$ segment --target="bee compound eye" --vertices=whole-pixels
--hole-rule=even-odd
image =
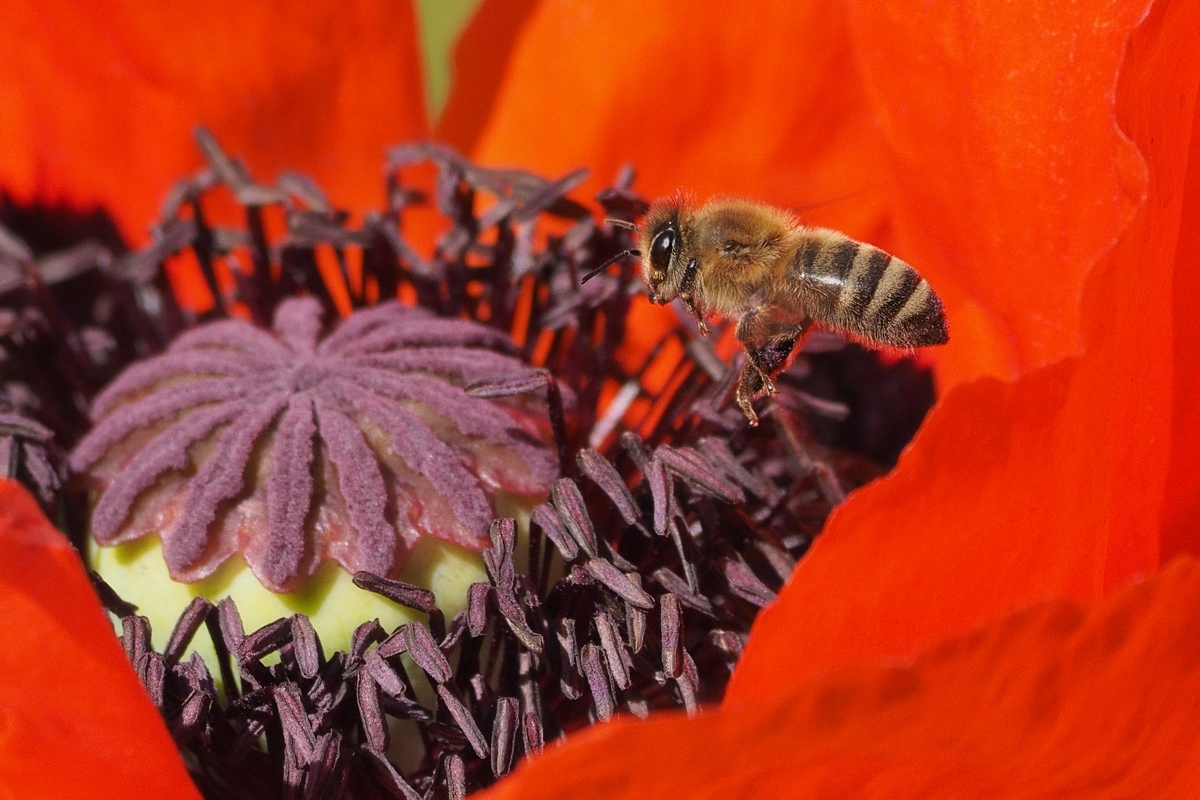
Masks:
[[[675,230],[668,228],[656,234],[651,244],[650,253],[650,262],[653,269],[657,272],[665,274],[668,270],[672,254],[675,248],[677,240],[677,234]]]

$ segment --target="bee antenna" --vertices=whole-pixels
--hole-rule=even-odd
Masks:
[[[625,250],[608,259],[595,268],[586,273],[581,280],[581,284],[585,283],[602,272],[609,266],[619,261],[628,256],[641,256],[640,250]]]
[[[607,218],[603,221],[607,224],[637,232],[640,230],[638,226],[630,222],[624,220],[612,218]]]

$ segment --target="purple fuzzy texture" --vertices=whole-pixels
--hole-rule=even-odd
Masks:
[[[481,325],[463,321],[429,318],[418,320],[396,321],[389,325],[378,326],[360,338],[344,342],[328,352],[344,356],[383,352],[399,347],[432,346],[486,347],[499,350],[512,350],[511,341],[501,332]]]
[[[436,378],[415,373],[399,374],[378,368],[347,366],[344,374],[362,389],[368,389],[373,395],[392,400],[410,400],[435,409],[448,402],[457,410],[450,420],[464,440],[478,441],[502,447],[518,456],[520,462],[531,467],[528,474],[515,470],[508,470],[504,478],[521,484],[509,490],[522,494],[536,495],[545,488],[537,483],[542,476],[555,473],[556,466],[553,454],[537,439],[519,427],[505,410],[497,404],[472,402],[463,389]]]
[[[323,356],[340,352],[340,348],[367,335],[378,327],[391,323],[429,320],[437,318],[430,311],[417,307],[406,308],[396,303],[386,303],[379,305],[365,308],[358,311],[339,325],[336,330],[322,340],[317,347],[318,354]]]
[[[217,438],[215,450],[189,482],[189,490],[180,513],[180,521],[164,538],[164,556],[169,568],[178,572],[188,568],[200,558],[207,543],[207,532],[214,524],[221,504],[237,495],[243,489],[245,474],[235,466],[247,464],[256,441],[273,421],[288,400],[287,394],[277,393],[270,396],[235,420]]]
[[[297,395],[292,398],[279,426],[267,488],[268,532],[262,551],[248,550],[246,559],[272,583],[285,584],[290,576],[299,573],[306,548],[305,523],[311,507],[313,447],[313,440],[316,430],[312,400],[306,395]]]
[[[317,405],[320,432],[332,462],[338,465],[338,483],[351,522],[357,533],[357,543],[364,548],[366,554],[380,555],[388,542],[394,543],[398,533],[386,519],[386,487],[376,458],[357,426],[338,409],[320,401]],[[373,565],[358,568],[381,575],[390,571],[391,563],[385,558],[375,558]]]
[[[454,522],[451,539],[465,546],[472,546],[491,519],[491,509],[482,489],[459,459],[455,451],[439,439],[433,431],[416,415],[380,400],[372,393],[362,391],[357,385],[335,380],[330,382],[335,393],[345,404],[356,409],[378,423],[389,435],[391,448],[410,470],[426,479],[432,487],[437,487],[448,501]],[[415,500],[420,493],[416,486],[411,489]]]
[[[172,353],[179,353],[198,349],[217,352],[232,352],[247,362],[267,363],[273,360],[286,359],[291,355],[285,346],[269,333],[239,320],[228,319],[216,321],[188,331],[178,336],[168,350]],[[276,315],[283,314],[285,320],[289,313],[281,305]],[[300,298],[298,302],[308,305],[306,299]]]
[[[274,327],[284,343],[288,345],[295,354],[302,357],[314,352],[322,327],[320,304],[314,298],[297,298],[294,302],[282,304],[279,308],[274,319]]]
[[[170,573],[178,580],[200,580],[239,550],[261,583],[276,591],[291,591],[329,557],[349,568],[386,576],[395,572],[422,536],[429,535],[478,550],[485,546],[494,490],[544,497],[556,475],[557,461],[541,439],[546,421],[517,402],[470,397],[461,387],[468,382],[514,375],[527,370],[504,335],[472,322],[439,318],[426,311],[389,303],[353,314],[322,341],[321,305],[311,298],[297,298],[279,305],[271,333],[235,319],[216,322],[181,335],[166,353],[129,367],[95,401],[96,425],[70,456],[73,469],[87,471],[101,493],[92,517],[92,532],[102,544],[128,541],[153,532],[161,536]]]
[[[209,352],[200,351],[172,353],[169,357],[151,358],[134,364],[127,369],[92,402],[92,414],[96,417],[106,416],[115,405],[125,400],[126,396],[149,388],[170,378],[194,376],[206,374],[217,376],[241,377],[252,373],[257,368],[254,364],[239,360],[233,352]]]
[[[184,470],[189,464],[188,448],[209,435],[215,429],[236,419],[241,411],[238,402],[226,402],[188,415],[184,420],[158,436],[119,472],[111,482],[94,509],[92,517],[92,532],[96,539],[103,544],[129,540],[144,533],[125,529],[124,524],[132,509],[133,503],[165,473]]]
[[[404,372],[412,371],[433,373],[445,376],[455,376],[465,383],[528,372],[528,368],[519,360],[489,351],[454,347],[426,347],[349,356],[345,363],[355,366],[377,367]]]
[[[213,403],[231,401],[249,394],[256,388],[246,380],[213,379],[205,381],[195,381],[168,388],[122,406],[119,413],[112,414],[97,424],[71,455],[71,467],[77,471],[86,470],[110,452],[114,446],[136,431],[144,430],[157,423],[176,417],[183,412]]]

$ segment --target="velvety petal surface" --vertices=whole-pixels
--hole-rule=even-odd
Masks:
[[[799,684],[772,702],[708,712],[694,719],[664,715],[643,723],[627,719],[589,729],[571,744],[527,762],[494,789],[476,796],[483,800],[573,798],[820,798],[1171,798],[1191,795],[1200,765],[1200,571],[1200,562],[1183,558],[1150,581],[1122,591],[1086,612],[1066,600],[1045,603],[934,647],[909,665],[848,668]]]
[[[1193,111],[1191,140],[1186,166],[1170,306],[1171,376],[1171,427],[1168,437],[1170,452],[1161,520],[1161,558],[1165,562],[1178,553],[1200,553],[1200,474],[1200,369],[1197,364],[1197,356],[1200,352],[1200,325],[1196,324],[1196,298],[1200,296],[1200,103],[1195,103]],[[1190,22],[1197,25],[1197,14]]]
[[[159,716],[130,666],[93,591],[77,555],[63,535],[51,526],[28,491],[12,480],[0,478],[0,675],[0,798],[112,798],[118,800],[199,797]]]
[[[594,186],[628,161],[639,168],[639,188],[654,197],[683,188],[700,195],[743,194],[799,209],[807,222],[835,227],[894,250],[928,277],[947,302],[951,346],[932,353],[945,387],[985,373],[1009,378],[1079,350],[1079,298],[1084,277],[1130,219],[1144,191],[1144,172],[1135,150],[1112,125],[1112,94],[1129,32],[1145,9],[1145,0],[1067,4],[885,4],[831,0],[759,3],[749,24],[730,24],[727,3],[690,3],[685,14],[666,0],[595,2],[488,0],[458,46],[458,83],[438,132],[485,162],[510,163],[559,174],[585,163],[595,170]],[[494,40],[492,20],[503,8],[524,24]]]
[[[532,9],[511,0],[486,0],[457,46],[458,82],[437,132],[486,163],[511,163],[558,175],[585,165],[593,172],[590,186],[598,188],[628,162],[638,169],[640,190],[654,197],[684,188],[700,193],[745,193],[795,205],[827,202],[856,191],[866,193],[866,202],[838,203],[842,217],[853,216],[863,231],[878,221],[878,202],[873,191],[883,164],[869,120],[861,81],[856,74],[847,17],[841,0],[797,4],[780,1],[761,4],[754,25],[728,25],[728,5],[706,1],[688,5],[687,14],[668,2],[571,2],[544,0]],[[508,52],[489,42],[488,17],[500,8],[526,17]],[[477,104],[489,79],[494,86],[489,114],[465,120],[455,113],[460,104]],[[482,65],[479,52],[491,57]]]
[[[1197,280],[1194,230],[1180,237],[1185,221],[1195,222],[1200,193],[1196,164],[1195,98],[1200,76],[1200,54],[1188,43],[1200,22],[1200,2],[1158,4],[1132,38],[1117,97],[1116,121],[1141,150],[1150,174],[1146,200],[1114,249],[1089,273],[1081,306],[1087,342],[1082,354],[1030,372],[1011,385],[989,378],[958,386],[943,397],[892,475],[864,489],[836,513],[775,604],[760,617],[730,689],[728,703],[762,700],[834,665],[909,656],[947,637],[1044,598],[1064,595],[1087,603],[1158,567],[1170,554],[1200,551],[1196,509],[1200,481],[1194,396],[1178,387],[1195,387],[1198,373],[1190,312],[1175,320],[1172,313],[1193,301]]]
[[[383,151],[391,143],[427,135],[414,16],[410,2],[287,3],[280,0],[252,4],[215,0],[194,4],[152,3],[130,0],[101,4],[3,2],[0,6],[8,46],[0,50],[0,187],[23,201],[65,201],[77,206],[100,205],[114,215],[127,238],[142,243],[170,184],[202,165],[190,132],[198,123],[208,126],[231,154],[243,157],[253,173],[270,181],[283,168],[311,173],[338,205],[358,209],[383,203]]]
[[[1008,378],[1077,351],[1081,340],[1080,291],[1086,276],[1130,219],[1145,193],[1145,171],[1135,148],[1112,124],[1113,97],[1129,34],[1149,5],[1145,0],[1064,4],[1052,0],[1014,5],[885,3],[851,0],[849,7],[854,43],[874,122],[883,141],[895,246],[938,287],[948,305],[953,337],[945,354],[936,354],[943,386],[984,373]]]

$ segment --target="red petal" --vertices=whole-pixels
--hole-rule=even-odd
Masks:
[[[911,666],[849,668],[801,685],[772,702],[710,712],[692,720],[666,714],[643,724],[627,719],[589,729],[570,744],[527,763],[479,800],[573,798],[754,798],[875,797],[1103,798],[1191,796],[1200,764],[1200,573],[1198,562],[1183,559],[1148,583],[1125,590],[1087,613],[1062,600],[1045,604],[929,650]]]
[[[663,195],[684,187],[701,194],[742,193],[796,206],[829,203],[813,210],[814,220],[837,221],[862,233],[873,229],[879,221],[879,178],[883,163],[860,83],[853,71],[852,44],[841,0],[804,3],[774,2],[756,7],[754,25],[729,25],[729,4],[712,0],[689,3],[686,13],[665,0],[621,0],[600,5],[547,0],[528,12],[526,3],[489,0],[459,43],[458,60],[461,65],[474,53],[486,53],[489,71],[461,72],[438,133],[488,163],[511,163],[558,175],[586,164],[592,171],[591,188],[601,187],[628,161],[639,170],[638,188],[649,195]],[[484,20],[514,6],[527,17],[510,54],[496,45]],[[491,115],[454,112],[473,98],[495,96]],[[547,69],[547,53],[565,54]]]
[[[951,346],[931,354],[939,362],[939,378],[945,387],[982,374],[1012,377],[1079,351],[1081,328],[1079,298],[1085,277],[1129,221],[1145,193],[1145,172],[1134,146],[1113,126],[1112,112],[1117,75],[1131,31],[1147,9],[1148,1],[999,4],[899,4],[851,0],[851,16],[859,64],[871,103],[871,116],[882,137],[897,250],[931,280],[946,301],[951,329]]]
[[[459,38],[453,53],[453,88],[436,126],[438,138],[449,140],[466,153],[473,150],[501,91],[504,72],[497,68],[509,55],[529,18],[538,7],[540,0],[505,0],[501,2],[485,0],[479,4]]]
[[[1170,311],[1170,338],[1173,343],[1171,371],[1172,381],[1171,403],[1170,456],[1162,513],[1161,561],[1165,562],[1178,553],[1185,552],[1200,555],[1200,409],[1200,364],[1196,361],[1200,350],[1200,325],[1196,324],[1196,298],[1200,297],[1200,214],[1200,101],[1194,107],[1191,133],[1192,139],[1186,168],[1183,203],[1176,250]],[[1196,13],[1190,24],[1197,24]]]
[[[92,590],[77,555],[63,536],[49,524],[28,492],[13,480],[0,480],[0,652],[0,796],[19,798],[199,798],[159,715],[134,674]]]
[[[1194,232],[1178,247],[1182,213],[1194,222],[1200,201],[1193,128],[1200,56],[1190,41],[1200,22],[1200,3],[1160,5],[1133,38],[1118,97],[1117,120],[1144,153],[1150,172],[1149,197],[1116,248],[1088,275],[1083,310],[1087,346],[1083,355],[1031,372],[1010,386],[986,379],[955,388],[934,411],[894,474],[859,493],[842,508],[801,564],[777,604],[761,616],[729,693],[733,702],[762,698],[833,665],[908,656],[942,639],[1040,599],[1061,594],[1088,602],[1159,566],[1163,552],[1200,551],[1196,498],[1200,484],[1194,395],[1173,391],[1172,382],[1194,391],[1200,371],[1192,350],[1197,275]],[[1172,523],[1164,535],[1159,524],[1165,511]],[[1175,324],[1171,308],[1189,309]]]
[[[1145,6],[1144,0],[1107,3],[949,6],[841,2],[758,4],[753,25],[730,25],[725,2],[690,3],[686,14],[664,0],[626,0],[598,6],[547,0],[530,13],[524,2],[512,20],[526,20],[506,61],[481,16],[459,44],[460,81],[439,132],[488,163],[514,163],[558,175],[584,163],[594,169],[596,187],[627,161],[640,169],[640,190],[656,196],[684,187],[700,194],[745,194],[801,209],[809,222],[836,227],[894,249],[928,276],[947,301],[953,344],[935,354],[946,386],[984,373],[1011,377],[1079,350],[1079,297],[1084,276],[1132,216],[1145,184],[1137,154],[1112,126],[1112,92],[1128,35]],[[492,0],[480,12],[494,17],[514,3]],[[494,95],[492,114],[485,117],[474,103]],[[547,70],[546,53],[570,53]]]
[[[196,124],[208,125],[231,154],[243,157],[252,173],[270,181],[281,168],[310,172],[339,205],[358,209],[382,203],[381,168],[386,145],[427,135],[413,13],[409,2],[377,3],[366,0],[323,4],[212,2],[200,6],[127,0],[99,5],[57,1],[34,4],[5,0],[0,5],[8,46],[0,49],[0,185],[20,199],[102,205],[114,215],[128,238],[142,242],[170,184],[202,164],[190,133]]]

